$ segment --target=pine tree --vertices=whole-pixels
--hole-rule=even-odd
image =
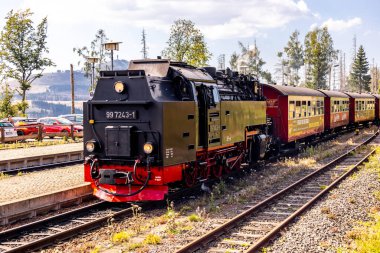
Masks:
[[[302,44],[299,40],[299,33],[296,29],[290,37],[286,47],[285,46],[284,51],[287,55],[289,61],[290,75],[290,85],[298,85],[300,78],[298,74],[299,70],[304,63],[303,50]]]
[[[305,38],[305,48],[304,61],[307,66],[307,75],[306,86],[310,88],[317,89],[327,89],[327,75],[330,71],[330,67],[337,54],[333,47],[333,41],[331,36],[328,31],[327,27],[321,28],[323,29],[318,28],[308,33]]]
[[[146,44],[146,36],[145,29],[143,29],[142,34],[142,38],[141,42],[142,46],[142,50],[141,51],[143,59],[147,59],[148,57],[148,48]]]
[[[369,92],[370,91],[370,87],[371,77],[368,73],[369,69],[369,65],[364,49],[362,45],[361,44],[357,52],[355,60],[352,67],[352,72],[350,73],[350,77],[352,81],[351,83],[353,86],[352,88],[356,91],[360,92],[365,91]]]

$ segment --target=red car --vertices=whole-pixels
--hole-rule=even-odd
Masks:
[[[37,119],[33,118],[19,117],[14,117],[12,118],[15,127],[19,136],[22,135],[38,134],[38,127],[39,123],[37,123]]]
[[[73,125],[74,124],[70,121],[64,118],[54,117],[45,117],[37,120],[38,123],[43,123],[43,132],[46,133],[57,133],[61,132],[63,133],[67,132],[67,133],[71,134],[71,125]],[[83,127],[78,125],[74,125],[74,132],[79,132],[83,131]]]

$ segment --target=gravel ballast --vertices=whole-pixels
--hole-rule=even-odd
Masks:
[[[375,197],[373,193],[380,190],[380,184],[378,172],[368,169],[362,169],[348,179],[342,182],[339,186],[318,202],[312,209],[308,211],[292,225],[287,229],[281,233],[281,237],[275,240],[272,245],[268,246],[267,252],[279,253],[290,252],[337,252],[338,248],[350,243],[349,233],[354,227],[359,225],[358,222],[368,220],[371,210],[380,207],[380,201]],[[380,157],[378,154],[377,159]]]
[[[166,214],[166,209],[159,209],[151,211],[143,211],[142,217],[137,218],[138,222],[127,218],[120,222],[116,222],[99,230],[90,232],[45,250],[44,252],[87,252],[91,251],[112,253],[117,252],[173,252],[190,241],[221,224],[244,210],[248,204],[252,204],[271,192],[276,191],[296,181],[302,176],[325,164],[367,138],[372,129],[364,129],[357,137],[352,133],[345,134],[330,142],[324,143],[322,147],[310,153],[315,155],[315,160],[309,158],[307,154],[300,155],[300,160],[287,159],[283,161],[269,164],[266,168],[248,175],[234,183],[225,185],[230,191],[222,193],[220,197],[215,196],[214,202],[208,195],[190,197],[182,203],[175,203],[175,211],[182,214],[173,221],[184,231],[172,234],[167,232],[168,227],[173,226],[173,222],[165,221],[162,217]],[[157,234],[163,239],[160,245],[146,245],[140,248],[128,251],[129,246],[133,245],[148,234]],[[118,244],[112,242],[111,238],[116,232],[135,230],[137,226],[140,231],[139,235],[128,242]],[[188,217],[199,208],[206,211],[201,222],[190,223]]]

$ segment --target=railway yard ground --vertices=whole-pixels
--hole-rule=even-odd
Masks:
[[[337,138],[314,147],[308,148],[296,157],[286,158],[279,161],[265,164],[237,178],[228,178],[210,188],[210,192],[194,196],[188,196],[180,200],[168,203],[166,208],[157,208],[150,210],[143,210],[136,212],[134,216],[119,220],[110,220],[107,225],[100,228],[44,249],[44,252],[174,252],[195,239],[229,220],[249,207],[268,197],[329,162],[367,138],[375,131],[375,127],[362,129],[359,135],[348,133]],[[377,152],[375,158],[371,158],[371,164],[346,180],[293,223],[282,231],[280,236],[264,248],[264,252],[336,252],[341,249],[348,250],[352,249],[355,236],[355,227],[359,225],[358,221],[368,221],[372,212],[379,211],[380,201],[373,193],[380,190],[380,184],[378,180],[378,172],[373,164],[379,161],[379,152]],[[60,187],[64,188],[70,185],[77,185],[83,182],[83,167],[79,165],[65,168],[28,173],[23,175],[2,178],[0,182],[0,192],[9,192],[8,199],[16,198],[21,196],[25,197],[56,190]],[[380,144],[380,138],[378,137],[371,143],[376,146]],[[235,252],[236,247],[231,246],[231,252]],[[3,197],[0,202],[8,200]]]
[[[166,208],[156,208],[138,211],[131,217],[119,220],[110,220],[105,226],[44,249],[40,252],[174,252],[190,242],[221,225],[243,211],[291,184],[337,157],[370,136],[377,129],[373,128],[362,129],[359,135],[348,133],[314,147],[307,148],[296,157],[288,158],[262,165],[237,178],[230,177],[210,187],[210,191],[200,195],[190,196],[168,203]],[[371,219],[371,214],[380,210],[380,200],[376,194],[380,189],[377,166],[380,156],[380,147],[368,165],[339,185],[339,187],[327,195],[289,226],[282,231],[280,236],[262,249],[266,252],[337,252],[337,250],[350,250],[355,247],[353,242],[357,236],[358,221],[367,221]],[[3,176],[0,180],[0,192],[5,193],[0,196],[0,205],[11,200],[23,199],[83,184],[83,165],[75,165],[66,167],[21,174],[14,176]],[[380,146],[380,136],[371,145]],[[231,252],[236,252],[237,246],[230,246]],[[25,224],[27,220],[13,225]],[[32,220],[39,220],[38,216]]]

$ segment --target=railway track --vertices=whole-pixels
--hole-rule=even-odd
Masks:
[[[58,167],[65,166],[73,165],[83,163],[83,153],[81,149],[77,151],[71,151],[53,154],[42,155],[20,158],[10,159],[4,160],[0,160],[0,173],[9,175],[13,175],[22,172],[26,172],[47,169]]]
[[[199,238],[189,243],[177,251],[177,253],[192,252],[223,252],[236,253],[257,252],[279,233],[279,231],[290,223],[340,182],[354,171],[375,151],[368,152],[360,148],[373,140],[379,134],[379,130],[376,133],[365,141],[328,164],[301,179],[290,186],[278,192],[258,203],[252,203],[252,207],[247,202],[247,209],[232,219]]]
[[[80,233],[92,230],[122,216],[133,216],[133,206],[126,204],[117,205],[104,202],[97,203],[60,214],[41,220],[21,226],[0,232],[0,253],[21,252],[26,252],[39,249],[48,246],[57,242],[74,236]]]

